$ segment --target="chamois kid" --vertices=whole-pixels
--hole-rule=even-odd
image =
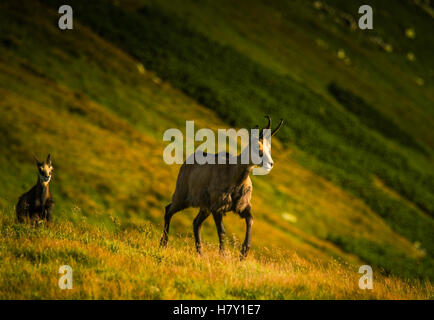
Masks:
[[[50,153],[45,162],[40,162],[35,155],[34,157],[38,171],[38,179],[36,185],[32,187],[29,191],[25,193],[20,197],[16,206],[16,212],[19,223],[20,222],[28,221],[38,223],[42,221],[50,222],[54,203],[52,196],[49,190],[49,184],[53,170]]]
[[[202,224],[208,216],[212,213],[216,226],[219,239],[220,251],[224,252],[224,243],[225,231],[222,220],[226,212],[233,211],[246,221],[246,234],[241,250],[241,259],[246,257],[251,245],[251,229],[253,222],[251,211],[252,182],[249,176],[254,166],[249,155],[252,149],[262,158],[262,168],[269,172],[273,166],[273,161],[271,157],[270,139],[264,139],[262,129],[258,138],[255,143],[250,143],[237,157],[236,164],[228,163],[218,164],[217,157],[226,156],[226,160],[230,155],[225,152],[215,154],[216,159],[215,164],[206,163],[202,164],[195,163],[191,164],[184,163],[180,169],[176,184],[176,189],[172,197],[172,202],[165,207],[164,228],[160,242],[160,246],[165,246],[168,241],[169,226],[172,216],[176,213],[189,207],[200,207],[199,212],[193,223],[193,228],[197,252],[202,254],[200,230]],[[271,136],[275,135],[283,123],[282,118],[280,124],[271,132]],[[241,159],[245,159],[246,153],[250,161],[246,164],[241,163]],[[265,129],[271,129],[271,118],[267,115],[268,125]]]

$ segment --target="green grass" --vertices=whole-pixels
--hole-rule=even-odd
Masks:
[[[397,250],[391,245],[379,245],[376,243],[366,239],[359,239],[355,238],[329,235],[327,239],[346,250],[345,251],[355,253],[365,261],[380,266],[386,274],[400,275],[409,278],[413,278],[414,275],[432,277],[433,261],[429,258],[422,259],[417,263],[412,263],[408,256]]]
[[[392,121],[387,118],[374,108],[368,104],[360,97],[334,83],[331,83],[328,88],[330,92],[336,99],[336,100],[357,117],[361,123],[372,129],[377,131],[386,137],[410,148],[412,148],[427,155],[429,155],[428,151],[422,146],[411,136],[401,129]]]

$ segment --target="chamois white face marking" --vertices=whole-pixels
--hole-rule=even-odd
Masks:
[[[263,140],[259,140],[255,147],[257,150],[259,155],[262,159],[262,164],[261,168],[266,172],[270,172],[274,164],[274,163],[271,156],[271,146],[270,139],[265,139]]]
[[[44,163],[40,163],[39,162],[38,167],[39,178],[42,183],[47,183],[50,181],[53,169],[53,168],[51,164]]]

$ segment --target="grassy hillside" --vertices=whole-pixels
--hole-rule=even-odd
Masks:
[[[314,28],[311,22],[320,14],[325,20],[332,18],[309,2],[275,2],[270,7],[259,1],[232,5],[223,2],[217,11],[213,2],[186,2],[182,5],[129,0],[121,5],[110,1],[74,1],[74,31],[60,31],[57,26],[59,2],[43,0],[21,6],[10,0],[0,3],[0,149],[1,269],[0,298],[388,298],[432,298],[433,258],[433,179],[432,102],[432,62],[427,53],[433,45],[418,30],[434,27],[431,21],[420,8],[403,1],[398,4],[416,33],[416,39],[404,40],[389,22],[379,25],[372,36],[383,36],[394,45],[395,51],[367,50],[373,43],[368,36],[323,21]],[[244,234],[244,222],[230,213],[225,220],[230,247],[227,257],[218,257],[216,232],[211,218],[204,225],[203,232],[206,243],[206,256],[198,258],[193,252],[191,225],[196,209],[175,215],[168,250],[156,249],[164,209],[174,189],[178,167],[164,164],[162,133],[172,127],[184,128],[186,120],[194,120],[197,128],[249,127],[261,122],[265,113],[288,120],[277,140],[273,140],[273,156],[276,166],[268,176],[254,178],[254,206],[253,255],[245,263],[237,261],[237,251]],[[31,152],[42,156],[51,151],[56,172],[51,184],[56,203],[53,225],[35,229],[15,223],[12,210],[17,198],[37,180]],[[70,263],[77,281],[73,291],[67,294],[57,289],[58,266]],[[366,293],[358,289],[358,266],[367,263],[374,267],[375,290]],[[412,44],[417,59],[410,64],[403,52]],[[339,58],[334,49],[344,48],[351,61]],[[410,81],[415,76],[425,79],[422,86]],[[401,113],[410,99],[412,111]],[[250,9],[240,16],[238,6]],[[338,5],[342,11],[349,10],[344,3]]]

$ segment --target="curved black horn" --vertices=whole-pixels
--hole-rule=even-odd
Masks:
[[[271,136],[274,136],[280,128],[284,121],[283,119],[280,119],[280,122],[278,126],[272,131]]]
[[[271,117],[269,115],[265,115],[265,118],[269,119],[268,120],[268,124],[266,128],[263,129],[270,129],[271,127]]]
[[[268,125],[262,129],[260,131],[259,135],[259,139],[263,139],[263,130],[268,129],[272,128],[271,127],[271,117],[269,115],[265,115],[265,118],[269,119],[268,120]]]

